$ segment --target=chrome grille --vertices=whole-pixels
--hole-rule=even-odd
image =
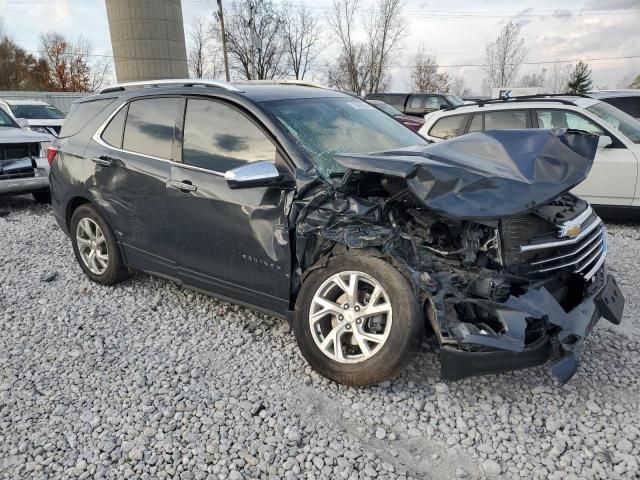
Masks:
[[[607,253],[607,236],[606,229],[600,219],[589,207],[584,213],[572,220],[558,226],[558,235],[566,235],[571,229],[579,226],[580,232],[574,237],[561,236],[551,239],[541,239],[520,247],[520,252],[528,252],[535,255],[527,265],[526,272],[528,276],[542,276],[556,272],[567,271],[578,273],[588,280],[598,271],[603,264]]]

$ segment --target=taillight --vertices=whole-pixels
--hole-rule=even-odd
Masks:
[[[47,152],[47,158],[49,165],[52,165],[55,159],[58,152],[58,148],[54,146],[49,146]]]

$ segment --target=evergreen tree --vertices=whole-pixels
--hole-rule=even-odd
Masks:
[[[592,87],[591,71],[586,63],[579,61],[572,72],[571,72],[567,86],[567,93],[574,93],[580,94],[585,93]]]

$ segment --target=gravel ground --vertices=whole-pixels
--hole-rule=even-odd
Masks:
[[[331,383],[312,372],[301,357],[286,322],[183,289],[170,282],[140,274],[114,288],[92,284],[76,265],[69,240],[58,230],[49,208],[37,205],[27,197],[0,198],[0,476],[4,478],[226,478],[230,479],[257,478],[563,478],[637,478],[640,452],[639,366],[640,298],[640,225],[610,225],[610,269],[615,271],[628,301],[622,327],[600,324],[590,338],[578,373],[566,386],[558,386],[544,368],[449,383],[439,382],[437,354],[425,345],[407,371],[395,380],[371,388],[349,388]]]

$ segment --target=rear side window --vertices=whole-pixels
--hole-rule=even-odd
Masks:
[[[427,98],[426,96],[426,101],[425,108],[431,110],[436,110],[440,109],[440,104],[446,104],[447,102],[443,99],[442,99],[438,96],[428,96]]]
[[[127,116],[122,148],[129,151],[166,159],[171,159],[171,155],[178,108],[181,103],[181,98],[157,98],[137,100],[130,103]]]
[[[59,137],[68,137],[76,134],[81,130],[92,120],[109,105],[115,101],[115,98],[109,98],[79,103],[73,103],[71,108],[62,126]]]
[[[102,138],[107,144],[120,149],[122,148],[122,140],[127,110],[126,106],[119,110],[117,114],[113,117],[102,133]]]
[[[436,122],[429,132],[430,135],[436,138],[445,139],[456,137],[464,133],[464,129],[469,115],[453,115],[455,116],[444,117]]]
[[[382,101],[402,111],[404,108],[404,103],[407,96],[399,95],[385,95],[381,97]]]
[[[410,103],[409,107],[416,110],[421,108],[422,107],[422,103],[423,97],[421,96],[416,95],[411,97]]]
[[[487,130],[514,129],[523,129],[528,127],[527,122],[528,112],[521,110],[503,110],[501,111],[485,112],[485,122],[484,129]]]
[[[207,100],[188,99],[185,117],[182,163],[222,173],[246,163],[264,160],[275,161],[276,149],[273,143],[256,124],[238,110],[219,102]]]
[[[541,110],[536,111],[539,128],[565,128],[581,130],[598,135],[604,135],[605,133],[600,127],[585,117],[576,113],[570,111],[553,109]]]

